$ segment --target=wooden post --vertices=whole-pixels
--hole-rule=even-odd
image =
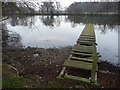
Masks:
[[[95,78],[96,72],[98,69],[97,64],[98,60],[98,56],[95,54],[93,57],[93,65],[91,73],[91,83],[95,83],[96,82]]]

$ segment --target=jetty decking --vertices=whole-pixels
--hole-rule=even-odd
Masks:
[[[99,55],[96,51],[96,40],[95,35],[94,28],[93,24],[87,24],[84,29],[77,41],[77,44],[73,46],[71,53],[68,59],[68,60],[65,61],[63,65],[63,68],[60,73],[58,77],[58,78],[62,79],[66,79],[78,81],[83,83],[88,84],[91,86],[98,86],[97,82],[97,78],[98,64],[98,59]]]

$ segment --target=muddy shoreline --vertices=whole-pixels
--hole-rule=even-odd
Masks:
[[[19,73],[19,76],[23,77],[25,80],[25,82],[33,82],[30,87],[35,87],[39,88],[44,87],[49,87],[50,82],[52,82],[63,85],[63,82],[65,83],[66,86],[71,87],[69,86],[74,87],[74,84],[70,82],[62,81],[57,80],[57,78],[56,78],[59,74],[62,68],[62,66],[65,60],[69,57],[71,50],[72,47],[54,48],[45,49],[41,48],[31,48],[29,47],[25,49],[17,49],[19,50],[13,49],[3,49],[2,59],[4,64],[5,63],[8,64],[16,68],[16,69]],[[116,87],[120,88],[120,76],[120,67],[115,66],[107,62],[103,61],[102,60],[99,64],[99,69],[101,70],[103,70],[107,73],[104,73],[98,72],[98,83],[99,83],[101,87],[106,88],[116,88]],[[4,81],[4,78],[3,79]]]

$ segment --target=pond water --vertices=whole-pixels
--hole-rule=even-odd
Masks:
[[[116,64],[120,63],[118,59],[118,34],[119,28],[118,17],[108,16],[10,16],[9,19],[5,20],[4,23],[5,27],[8,29],[9,39],[8,38],[6,42],[7,42],[8,46],[13,47],[24,47],[24,48],[28,47],[47,48],[56,48],[75,45],[77,40],[86,24],[90,23],[94,24],[95,32],[96,36],[97,48],[98,51],[101,55],[101,60],[106,60],[112,63],[112,64]]]

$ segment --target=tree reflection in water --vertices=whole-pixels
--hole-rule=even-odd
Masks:
[[[36,20],[34,16],[29,16],[21,15],[23,16],[19,15],[20,16],[13,15],[15,16],[9,16],[9,20],[8,21],[11,25],[12,26],[19,26],[17,25],[24,26],[28,26],[29,28],[33,28],[32,27],[35,23]]]
[[[54,27],[54,21],[55,23],[54,18],[53,16],[49,16],[45,17],[43,16],[41,19],[42,23],[47,26]]]
[[[50,26],[48,27],[52,28],[56,26],[59,27],[61,22],[61,20],[62,18],[58,16],[54,16],[50,15],[52,16],[43,16],[39,17],[39,18],[45,26]]]
[[[46,16],[39,16],[39,18],[44,25],[50,27],[50,28],[54,28],[55,26],[58,27],[60,26],[61,22],[63,19],[63,17],[66,22],[70,22],[71,23],[71,27],[74,28],[78,25],[77,24],[83,23],[81,24],[86,24],[90,23],[95,25],[99,25],[102,33],[104,33],[104,34],[108,32],[105,30],[109,30],[107,29],[108,27],[110,31],[115,30],[119,30],[117,29],[113,29],[116,28],[120,25],[120,19],[116,16],[108,15],[110,16],[105,15],[107,16],[103,15],[99,16],[100,15],[93,16],[95,15],[84,15],[76,16],[70,15],[62,17],[60,16],[55,16],[50,15]],[[38,15],[37,17],[35,16],[30,16],[21,15],[17,16],[10,16],[8,22],[13,26],[19,26],[17,25],[24,26],[28,26],[31,30],[35,27],[36,28],[38,28],[35,24],[38,19]]]
[[[108,16],[103,15],[99,16],[100,15],[93,16],[95,15],[84,15],[78,16],[68,15],[67,19],[65,20],[71,22],[71,25],[73,28],[77,25],[75,24],[80,24],[81,23],[86,24],[90,23],[96,25],[98,25],[97,29],[98,27],[100,31],[101,29],[101,33],[104,34],[105,34],[109,31],[114,31],[118,32],[118,28],[120,27],[120,21],[119,23],[120,19],[120,18],[119,18],[116,16],[108,15],[110,16],[106,15]]]
[[[23,47],[21,41],[21,36],[18,34],[17,33],[8,31],[6,26],[4,25],[6,24],[2,24],[2,45],[3,49],[18,49]]]
[[[19,16],[9,16],[8,23],[10,23],[12,27],[13,26],[19,26],[17,25],[24,26],[28,26],[31,30],[35,27],[36,29],[37,27],[35,24],[38,19],[38,17],[34,16],[29,16],[21,15],[23,16],[17,15]],[[59,27],[61,22],[61,20],[62,18],[58,16],[54,16],[50,15],[51,16],[39,16],[39,18],[45,26],[50,26],[48,27],[52,28],[56,26]]]

